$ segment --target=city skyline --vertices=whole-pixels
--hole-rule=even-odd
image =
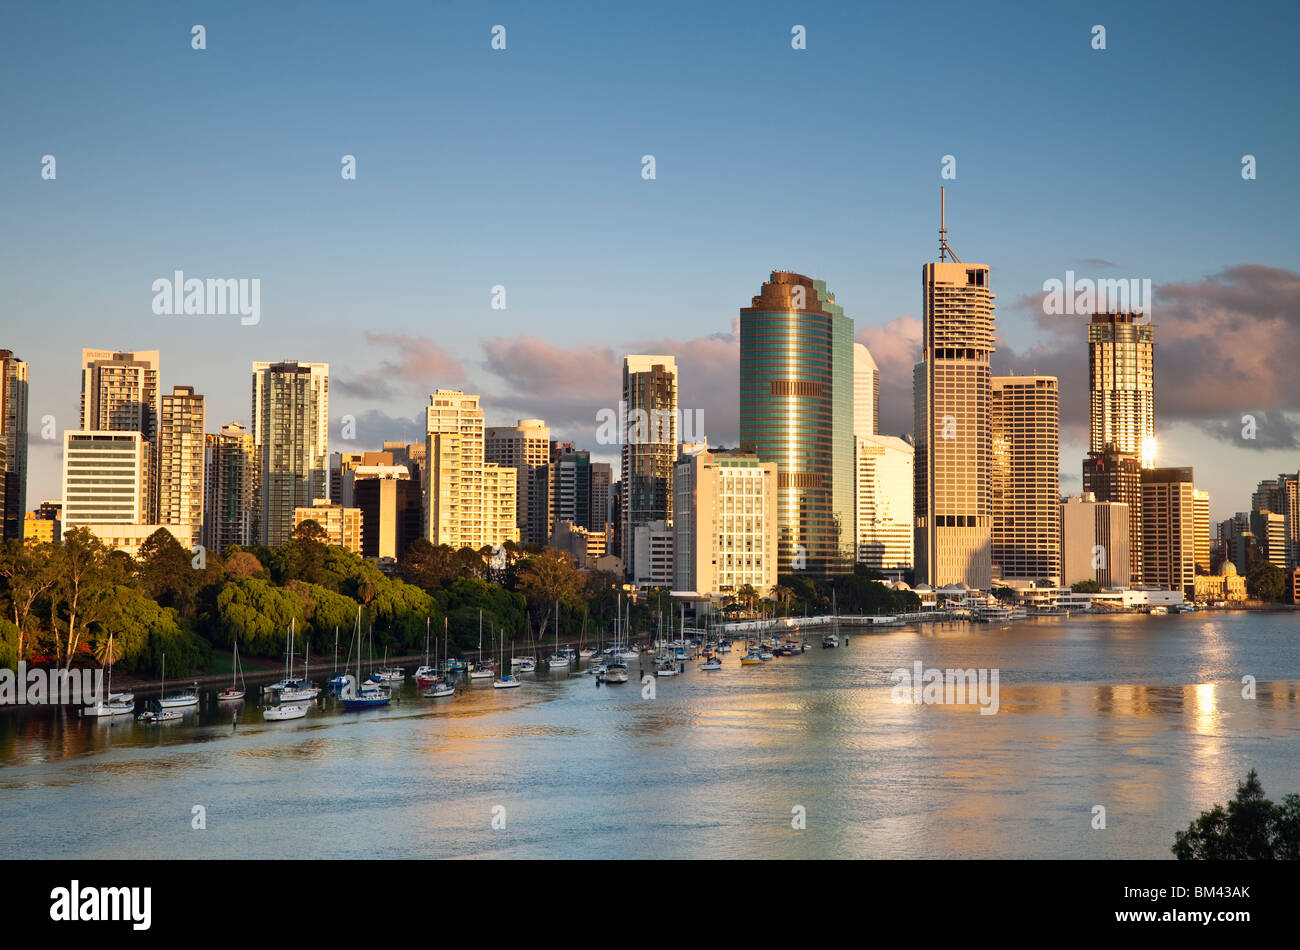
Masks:
[[[163,352],[165,381],[207,394],[209,418],[252,424],[228,367],[281,358],[329,362],[335,371],[331,450],[343,450],[336,419],[351,414],[368,445],[421,433],[420,402],[437,387],[479,391],[492,424],[545,417],[556,438],[582,444],[596,410],[615,404],[621,354],[678,352],[683,406],[704,408],[711,438],[738,441],[735,376],[706,372],[736,351],[736,304],[773,268],[811,274],[833,287],[881,369],[881,432],[906,434],[920,321],[912,274],[933,252],[933,185],[946,183],[956,247],[989,265],[1002,298],[992,372],[1055,375],[1061,380],[1063,487],[1078,491],[1080,448],[1086,444],[1086,370],[1070,349],[1087,318],[1043,314],[1042,283],[1067,277],[1152,279],[1156,304],[1157,464],[1195,463],[1219,521],[1236,511],[1235,472],[1295,469],[1300,385],[1271,355],[1300,345],[1295,194],[1280,172],[1298,137],[1294,124],[1268,121],[1289,110],[1289,59],[1268,37],[1300,18],[1292,8],[1203,30],[1197,17],[1100,5],[1095,19],[1109,27],[1107,49],[1091,49],[1090,24],[1056,9],[1002,21],[976,44],[881,42],[883,37],[931,36],[924,11],[809,9],[807,50],[790,50],[790,15],[773,4],[736,19],[689,9],[686,29],[614,13],[615,30],[574,8],[503,10],[511,43],[497,54],[477,13],[401,6],[367,15],[386,45],[367,87],[390,90],[381,110],[323,65],[357,55],[357,39],[278,11],[226,11],[200,54],[168,14],[129,23],[93,10],[82,26],[105,40],[51,73],[72,28],[44,9],[15,11],[10,36],[32,36],[5,59],[17,86],[39,84],[41,96],[18,98],[0,154],[0,190],[15,225],[0,267],[10,291],[7,346],[32,366],[30,498],[55,495],[60,440],[40,438],[47,414],[61,432],[76,413],[62,340]],[[151,282],[179,270],[204,278],[260,278],[261,320],[153,314]],[[234,109],[249,134],[234,139],[202,123],[162,157],[151,150],[156,118],[188,103]],[[781,111],[838,131],[838,148],[736,150]],[[972,97],[1018,104],[929,124],[924,106],[957,83]],[[1060,146],[1081,141],[1079,116],[1091,116],[1103,134],[1139,130],[1120,152]],[[763,194],[808,216],[808,228],[770,228]],[[136,82],[165,68],[170,90],[139,103]],[[288,68],[303,85],[268,101],[260,91]],[[1251,49],[1251,75],[1243,88],[1224,47]],[[1132,89],[1132,70],[1168,71],[1180,81]],[[556,55],[580,52],[585,69],[554,69]],[[334,90],[329,103],[299,101],[305,88]],[[39,177],[43,153],[59,160],[57,180]],[[357,179],[339,178],[340,156],[356,157]],[[1255,440],[1239,438],[1245,413],[1260,421]],[[433,36],[454,39],[436,59],[425,54]],[[1245,154],[1259,160],[1256,180],[1241,177]],[[640,177],[645,154],[656,156],[656,179]],[[1211,140],[1199,118],[1210,112],[1220,127]],[[492,309],[494,287],[505,288],[507,309]],[[955,179],[941,179],[945,155],[955,158]],[[665,53],[683,69],[662,70]]]

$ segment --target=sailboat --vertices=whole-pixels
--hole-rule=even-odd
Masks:
[[[178,720],[182,718],[182,713],[172,708],[167,708],[162,705],[162,698],[165,694],[165,652],[161,657],[162,663],[160,695],[160,700],[154,701],[154,709],[143,712],[137,717],[138,721],[148,723],[159,723]]]
[[[622,615],[622,597],[620,593],[618,600],[619,615],[615,627],[613,654],[600,676],[601,681],[607,684],[614,684],[627,683],[629,679],[628,667],[621,657],[619,650],[620,627],[623,626]]]
[[[485,665],[482,660],[482,611],[480,607],[479,614],[479,632],[478,661],[470,672],[470,679],[490,679],[494,677],[493,663],[490,661]]]
[[[334,659],[334,674],[327,684],[327,689],[330,695],[337,696],[346,682],[347,674],[338,674],[338,628],[336,624]],[[361,606],[358,604],[358,616],[356,628],[354,632],[354,642],[359,634],[359,627]]]
[[[296,631],[296,618],[292,619],[287,646],[287,662],[288,666],[286,678],[270,688],[279,693],[279,699],[280,703],[314,699],[320,692],[319,688],[309,682],[305,679],[309,655],[310,643],[307,643],[304,666],[304,679],[295,679],[292,674],[293,645]]]
[[[431,617],[426,616],[426,643],[425,664],[416,669],[415,676],[418,686],[422,688],[432,685],[440,671],[430,664],[429,658],[430,630]]]
[[[391,701],[391,691],[384,685],[371,681],[361,683],[361,650],[358,642],[357,659],[357,672],[355,680],[351,675],[346,676],[347,680],[339,694],[346,710],[354,710],[386,705]],[[360,613],[358,613],[358,633],[359,631]]]
[[[521,682],[517,677],[512,674],[506,674],[494,680],[493,685],[494,689],[498,689],[515,688],[520,686]],[[501,646],[501,664],[504,668],[504,637],[502,637],[500,642]]]
[[[550,668],[555,669],[566,668],[570,662],[570,657],[568,653],[560,650],[558,639],[560,620],[559,608],[557,599],[555,606],[555,652],[548,657],[547,661]]]
[[[218,701],[233,701],[242,700],[246,693],[243,682],[242,671],[239,666],[238,653],[238,643],[236,639],[234,646],[232,677],[232,684],[218,694]],[[240,682],[240,688],[236,689],[236,677]]]
[[[82,714],[86,716],[99,717],[104,716],[108,717],[134,713],[134,693],[113,694],[112,689],[112,666],[115,661],[114,640],[113,634],[110,630],[110,640],[108,656],[108,691],[106,697],[83,707]]]

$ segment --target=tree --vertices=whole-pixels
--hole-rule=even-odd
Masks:
[[[53,589],[54,595],[51,611],[57,641],[60,611],[66,634],[61,657],[56,655],[56,661],[66,658],[66,667],[70,668],[73,657],[91,624],[100,618],[111,589],[107,573],[107,553],[102,542],[86,528],[74,528],[65,533],[54,560],[58,580]]]
[[[1085,580],[1071,584],[1071,592],[1078,593],[1095,594],[1101,592],[1101,585],[1095,580]]]
[[[173,534],[164,528],[160,528],[142,543],[135,572],[143,592],[163,606],[174,607],[183,617],[192,614],[195,597],[203,579],[198,571],[192,567],[191,553],[179,543]]]
[[[17,539],[10,539],[0,550],[0,577],[4,577],[8,585],[10,602],[16,634],[16,648],[15,663],[24,658],[24,635],[29,618],[38,599],[55,585],[58,578],[53,566],[53,546],[47,543],[37,545],[27,544]]]
[[[1238,784],[1236,797],[1225,806],[1218,804],[1191,823],[1186,832],[1177,832],[1171,850],[1179,860],[1227,860],[1300,859],[1300,794],[1287,794],[1280,807],[1265,797],[1256,769],[1251,769],[1244,782]]]
[[[584,606],[586,584],[569,553],[546,547],[538,554],[523,560],[519,573],[520,591],[535,610],[540,607],[549,608],[554,601],[558,600],[571,607]]]
[[[1246,581],[1248,593],[1254,598],[1267,602],[1277,602],[1283,600],[1286,583],[1285,572],[1269,561],[1256,561],[1247,574]]]

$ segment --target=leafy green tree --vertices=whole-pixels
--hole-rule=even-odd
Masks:
[[[1075,593],[1084,593],[1095,594],[1101,592],[1101,585],[1095,580],[1085,580],[1071,584],[1071,591]]]
[[[548,608],[557,600],[566,606],[577,609],[586,605],[586,583],[569,553],[546,547],[538,554],[528,557],[520,564],[519,577],[519,592],[523,594],[533,612]]]
[[[110,579],[105,547],[99,539],[84,528],[73,528],[66,532],[54,558],[54,567],[58,579],[53,588],[51,613],[56,639],[56,662],[66,662],[68,668],[92,625],[99,620],[105,608],[112,586]],[[61,629],[65,633],[61,646],[56,636]]]
[[[1256,770],[1251,769],[1244,782],[1238,784],[1235,798],[1225,806],[1218,804],[1191,823],[1185,832],[1177,832],[1172,850],[1179,860],[1223,860],[1300,859],[1300,794],[1288,794],[1280,806],[1266,798]]]
[[[1257,561],[1247,573],[1246,582],[1248,593],[1256,599],[1267,602],[1279,602],[1284,598],[1286,583],[1285,572],[1272,563],[1265,561]]]
[[[171,532],[164,528],[160,528],[142,543],[135,571],[141,590],[163,606],[175,608],[181,616],[190,616],[193,612],[198,591],[205,578],[192,566],[192,553],[182,546]]]
[[[0,548],[0,576],[6,583],[9,612],[12,616],[15,632],[15,662],[25,657],[24,635],[38,600],[55,586],[58,580],[54,562],[54,548],[50,543],[26,544],[20,539],[9,539]]]

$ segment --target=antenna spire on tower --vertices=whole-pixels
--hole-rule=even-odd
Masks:
[[[949,255],[954,262],[960,262],[960,260],[950,247],[947,241],[946,216],[946,188],[941,185],[941,205],[940,228],[939,232],[940,240],[940,261],[945,261]]]

